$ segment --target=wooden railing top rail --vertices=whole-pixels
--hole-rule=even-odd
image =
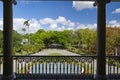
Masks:
[[[62,56],[51,56],[47,55],[49,56],[45,55],[13,55],[13,57],[97,57],[97,55],[74,55]],[[120,57],[120,55],[116,56],[117,55],[108,55],[105,57],[112,57],[110,58],[114,57],[112,58],[116,57]],[[0,55],[0,57],[3,57],[3,55]]]

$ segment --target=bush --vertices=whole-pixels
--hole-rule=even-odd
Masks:
[[[78,53],[79,50],[73,47],[67,47],[67,50],[74,53]]]

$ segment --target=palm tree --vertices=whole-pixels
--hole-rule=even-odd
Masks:
[[[25,20],[27,21],[24,21],[24,25],[28,27],[28,29],[30,25],[29,20]]]
[[[24,32],[24,36],[25,34],[26,28],[22,28],[22,31]]]
[[[29,20],[25,20],[27,21],[24,21],[23,26],[24,24],[27,28],[28,26],[28,34],[29,32],[29,27],[30,25]],[[28,44],[30,42],[30,38],[28,36]]]

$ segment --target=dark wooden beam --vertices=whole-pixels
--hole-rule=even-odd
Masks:
[[[95,0],[15,0],[18,1],[97,1]],[[120,2],[120,0],[111,0],[111,2]],[[2,0],[0,0],[0,1],[4,1]],[[106,0],[103,0],[104,1]],[[102,0],[101,0],[101,1],[102,1]]]
[[[97,8],[98,6],[97,12],[98,16],[97,14],[97,41],[98,39],[97,44],[97,57],[98,55],[97,60],[97,73],[96,80],[106,80],[106,3],[111,2],[107,0],[105,3],[103,0],[97,0]]]
[[[3,27],[3,41],[4,39],[3,44],[4,44],[3,47],[3,54],[4,52],[3,56],[4,54],[3,70],[3,75],[2,80],[13,80],[13,61],[12,57],[13,51],[13,36],[12,38],[13,34],[12,35],[13,31],[13,15],[12,11],[13,13],[12,8],[12,0],[3,0],[3,11],[4,9],[3,13],[4,11],[3,18],[3,24],[4,22]]]

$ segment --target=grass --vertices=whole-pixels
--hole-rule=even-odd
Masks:
[[[49,56],[64,56],[60,53],[50,53]]]

